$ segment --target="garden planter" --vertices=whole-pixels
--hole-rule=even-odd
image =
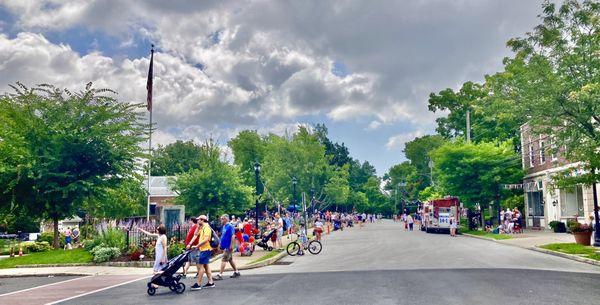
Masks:
[[[574,235],[576,243],[582,245],[586,246],[590,246],[591,242],[591,238],[592,232],[573,232],[572,234]]]

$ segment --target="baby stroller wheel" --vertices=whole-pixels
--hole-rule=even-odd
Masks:
[[[147,290],[148,295],[152,295],[151,296],[155,294],[156,292],[156,288],[152,287],[149,287]]]
[[[273,249],[274,248],[270,246],[268,247],[267,248],[268,251],[272,251]]]
[[[179,283],[174,287],[176,288],[175,291],[177,294],[180,294],[184,292],[186,288],[186,287],[184,283]]]
[[[178,285],[172,285],[170,286],[169,287],[169,288],[172,292],[176,292],[177,286]]]

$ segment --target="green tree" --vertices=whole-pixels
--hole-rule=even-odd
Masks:
[[[283,201],[287,198],[290,203],[292,200],[292,178],[296,176],[297,182],[297,197],[296,199],[299,203],[301,192],[309,193],[312,187],[315,191],[315,196],[320,200],[324,200],[324,195],[323,188],[329,177],[331,168],[325,155],[325,148],[319,141],[316,136],[305,127],[301,126],[298,131],[289,138],[270,135],[267,139],[267,144],[262,169],[261,176],[269,192],[276,200]]]
[[[97,196],[109,188],[118,184],[136,170],[136,158],[143,157],[140,145],[144,139],[146,127],[141,123],[143,106],[118,102],[111,95],[113,91],[92,89],[90,85],[83,91],[75,93],[46,85],[31,89],[19,84],[14,87],[16,93],[0,97],[0,108],[2,112],[0,119],[0,151],[15,154],[10,156],[0,155],[0,203],[3,208],[16,204],[20,206],[30,215],[40,215],[46,219],[51,219],[54,224],[54,246],[58,248],[58,223],[60,219],[73,216],[77,208],[88,198]]]
[[[467,110],[472,110],[474,106],[480,103],[480,99],[486,96],[486,92],[483,85],[471,82],[467,82],[462,85],[460,90],[456,92],[449,88],[441,91],[437,94],[431,93],[429,97],[429,103],[428,107],[431,112],[446,111],[450,113],[445,117],[441,117],[436,119],[438,126],[435,130],[442,136],[449,139],[455,137],[464,137],[466,133],[466,118]],[[471,114],[471,122],[476,122],[479,116]]]
[[[187,141],[185,142],[179,140],[165,146],[160,146],[153,152],[152,161],[152,176],[173,176],[180,173],[186,172],[192,169],[199,169],[200,165],[199,162],[201,151],[200,146],[192,141]]]
[[[228,163],[221,160],[221,150],[213,141],[208,141],[201,146],[201,152],[199,160],[200,168],[191,170],[187,172],[177,175],[175,180],[171,182],[173,189],[180,194],[175,200],[177,203],[185,205],[187,212],[192,215],[205,214],[216,216],[222,213],[232,213],[239,214],[245,211],[252,206],[253,190],[251,187],[244,185],[240,172],[237,166]]]
[[[117,219],[137,215],[141,215],[145,214],[147,202],[147,192],[143,185],[143,178],[139,176],[133,176],[125,179],[115,186],[107,188],[96,196],[88,199],[84,201],[83,208],[88,214],[94,217]]]
[[[346,165],[341,168],[333,171],[333,173],[329,179],[324,187],[324,192],[330,202],[338,206],[347,206],[350,192],[350,189],[348,181],[349,174],[348,173],[348,165]]]
[[[508,90],[501,91],[506,99],[518,105],[526,105],[527,112],[530,116],[529,121],[535,132],[552,136],[557,147],[566,147],[566,151],[562,152],[571,162],[583,161],[591,172],[600,167],[600,155],[598,151],[600,144],[600,4],[596,1],[582,1],[568,0],[559,5],[546,0],[542,6],[541,23],[524,37],[512,39],[507,44],[516,53],[513,59],[505,59],[504,85]],[[588,174],[575,178],[562,177],[566,184],[584,183],[588,185],[600,181],[600,175]]]
[[[506,142],[499,145],[492,143],[480,143],[476,144],[459,142],[446,144],[431,152],[431,156],[434,163],[434,173],[439,190],[445,195],[458,196],[467,207],[471,207],[476,203],[485,204],[498,199],[496,196],[508,191],[501,190],[501,184],[519,183],[524,176],[519,162],[520,158],[514,151],[510,143]]]
[[[234,163],[240,168],[245,184],[249,186],[255,186],[254,162],[262,163],[264,156],[266,147],[266,143],[256,131],[250,130],[245,130],[240,132],[237,136],[229,141],[228,144],[232,151],[234,156]]]

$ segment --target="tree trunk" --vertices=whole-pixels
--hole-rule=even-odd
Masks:
[[[59,238],[59,234],[58,225],[59,221],[58,217],[54,217],[53,219],[52,217],[54,230],[53,246],[56,250],[57,249],[60,247]]]

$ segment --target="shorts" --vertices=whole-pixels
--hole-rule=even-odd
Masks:
[[[199,260],[198,259],[198,264],[205,265],[209,264],[211,256],[212,256],[212,252],[211,250],[207,250],[205,251],[200,251]]]
[[[223,249],[222,261],[225,262],[231,262],[232,260],[232,251],[229,249],[225,249],[224,251]]]
[[[282,235],[283,237],[283,229],[278,229],[277,231],[277,235],[276,239],[278,240],[281,239]]]
[[[71,238],[72,237],[69,236],[65,237],[65,242],[66,244],[70,244],[71,242]]]
[[[200,251],[196,249],[195,249],[191,251],[188,257],[188,260],[190,263],[197,264],[199,260],[200,255]]]

